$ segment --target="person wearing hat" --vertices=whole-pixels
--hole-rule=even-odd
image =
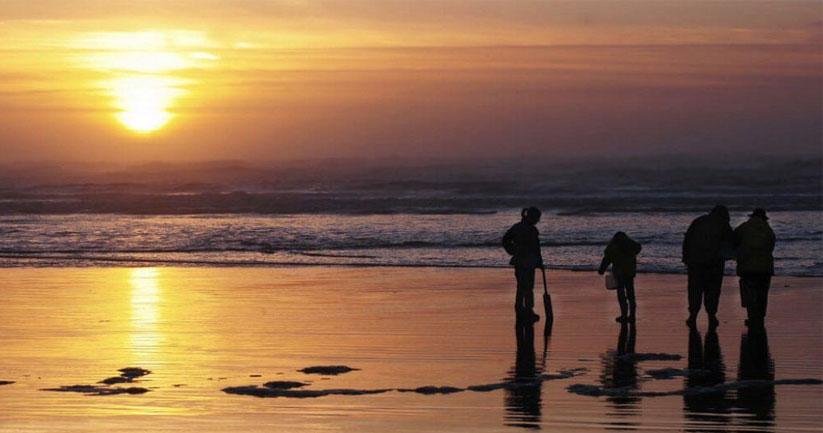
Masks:
[[[739,280],[742,305],[747,308],[747,318],[746,325],[750,327],[761,327],[764,323],[767,307],[768,295],[771,279],[774,273],[774,265],[773,252],[775,245],[775,235],[768,222],[768,218],[764,209],[758,208],[753,211],[748,220],[737,227],[734,231],[737,254],[737,273]]]
[[[533,312],[534,298],[533,292],[535,276],[535,268],[544,268],[539,238],[539,232],[536,226],[541,217],[541,211],[535,207],[521,209],[521,221],[513,225],[505,234],[502,240],[503,248],[512,256],[509,264],[514,266],[517,285],[515,304],[515,311],[518,320],[535,321],[539,320],[539,316]]]
[[[719,323],[717,313],[726,260],[730,258],[728,253],[732,248],[734,241],[734,234],[731,228],[729,212],[725,206],[717,205],[712,209],[710,213],[696,218],[689,227],[684,237],[682,248],[682,260],[686,264],[688,273],[688,290],[689,316],[686,322],[690,327],[696,326],[696,318],[703,304],[708,315],[710,327],[716,327]]]

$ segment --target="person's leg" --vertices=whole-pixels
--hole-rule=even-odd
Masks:
[[[713,327],[719,325],[719,321],[716,316],[717,316],[722,283],[723,278],[724,266],[713,266],[707,269],[705,286],[704,289],[704,306],[709,316],[709,325]]]
[[[741,303],[741,307],[746,308],[747,308],[747,303],[749,299],[749,295],[747,291],[748,288],[744,283],[742,276],[738,276],[739,284],[740,299]]]
[[[766,315],[768,294],[771,276],[767,275],[753,275],[748,278],[750,286],[750,290],[753,294],[750,301],[753,305],[749,314],[749,320],[752,325],[757,326],[762,326]]]
[[[746,324],[751,325],[755,323],[757,315],[758,306],[757,293],[757,289],[752,275],[740,275],[740,279],[741,293],[744,298],[743,302],[746,308],[747,316]]]
[[[689,316],[687,323],[691,326],[695,325],[696,318],[700,310],[703,296],[702,279],[702,270],[697,267],[689,267],[688,272],[688,292]]]
[[[516,314],[520,315],[523,311],[525,302],[525,293],[524,289],[525,285],[524,277],[524,273],[520,267],[515,267],[515,275],[517,284],[516,291],[515,302],[514,306]]]
[[[534,288],[534,268],[529,268],[517,267],[515,270],[518,284],[515,305],[515,310],[519,317],[536,319],[533,311],[534,303],[533,286]]]
[[[620,310],[620,316],[615,319],[618,321],[624,321],[628,314],[628,307],[626,294],[626,290],[623,279],[617,279],[617,285],[616,292],[619,306]]]
[[[634,283],[634,278],[627,278],[625,285],[626,297],[628,301],[629,312],[628,316],[629,320],[635,320],[636,314],[636,303]]]
[[[761,311],[760,309],[761,316],[761,320],[765,321],[767,311],[768,301],[768,296],[770,288],[771,280],[771,275],[764,275],[762,285],[763,283],[762,290],[763,290],[761,302]]]
[[[524,290],[524,308],[527,313],[533,313],[534,303],[534,295],[535,269],[531,268],[525,270],[524,283],[525,283]]]

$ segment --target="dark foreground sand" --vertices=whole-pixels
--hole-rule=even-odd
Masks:
[[[556,319],[550,338],[544,338],[543,321],[515,332],[512,310],[512,275],[503,269],[264,268],[17,269],[1,269],[3,301],[0,310],[0,432],[122,431],[307,431],[387,432],[392,431],[514,431],[523,427],[560,431],[644,430],[649,431],[820,431],[822,423],[823,371],[823,280],[779,277],[775,280],[766,333],[746,333],[735,278],[727,278],[721,305],[721,325],[715,334],[707,331],[703,314],[697,333],[685,327],[684,275],[643,275],[638,278],[639,319],[635,330],[615,324],[616,302],[596,274],[550,272]]]

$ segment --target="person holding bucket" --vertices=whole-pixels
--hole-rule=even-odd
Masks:
[[[636,274],[636,257],[643,247],[637,242],[628,237],[624,232],[620,231],[615,234],[607,245],[598,272],[602,276],[611,265],[612,282],[608,277],[606,283],[607,289],[616,289],[621,315],[614,320],[621,323],[634,322],[636,315],[636,304],[634,282]]]
[[[541,217],[541,211],[534,206],[521,210],[521,221],[513,225],[505,234],[502,240],[503,248],[512,256],[509,264],[514,266],[517,285],[515,304],[515,311],[518,320],[535,321],[539,320],[539,315],[534,313],[534,296],[533,291],[535,280],[535,270],[544,268],[539,238],[539,232],[536,226]]]

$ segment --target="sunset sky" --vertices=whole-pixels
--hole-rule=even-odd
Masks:
[[[819,1],[668,1],[664,0],[494,1],[347,1],[179,0],[175,1],[3,0],[0,4],[0,161],[113,161],[243,159],[260,161],[333,157],[488,157],[538,155],[721,153],[800,155],[820,152],[823,117],[823,7]]]

